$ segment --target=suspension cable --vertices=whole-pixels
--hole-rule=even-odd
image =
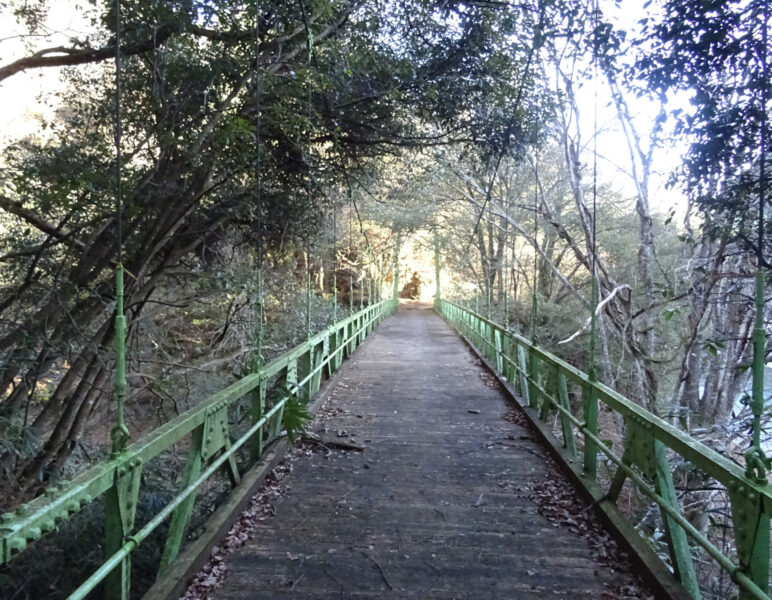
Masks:
[[[762,74],[761,101],[760,150],[758,215],[757,230],[758,237],[756,250],[757,266],[755,285],[755,322],[752,336],[753,346],[751,411],[752,413],[752,438],[750,446],[745,455],[746,467],[746,476],[763,484],[767,484],[766,471],[771,465],[761,445],[761,416],[764,410],[764,383],[766,334],[764,324],[765,303],[764,298],[765,285],[764,268],[764,211],[766,199],[766,177],[767,109],[768,83],[767,71],[768,19],[768,0],[764,0],[762,10],[762,20],[763,24],[761,58]]]
[[[531,337],[534,344],[538,344],[538,334],[537,330],[538,312],[537,284],[538,276],[538,166],[536,157],[534,156],[533,166],[534,170],[534,202],[533,206],[534,222],[534,249],[533,272],[532,299]]]
[[[256,221],[256,234],[255,238],[257,267],[257,282],[255,316],[257,323],[256,333],[257,367],[263,366],[264,360],[262,350],[264,335],[263,276],[262,219],[261,172],[261,122],[261,82],[259,66],[260,22],[260,0],[255,0],[255,35],[254,42],[256,89],[256,115],[255,134],[257,155],[255,163]]]
[[[116,32],[115,63],[115,83],[114,106],[115,129],[114,133],[115,157],[115,211],[118,264],[123,265],[123,209],[122,186],[122,124],[121,120],[122,86],[121,71],[122,67],[121,46],[122,27],[121,18],[121,0],[115,0],[116,21],[115,22]]]
[[[304,234],[305,240],[305,260],[306,282],[305,314],[306,338],[310,340],[312,331],[311,304],[311,232],[308,218],[306,218],[305,230]],[[310,180],[307,183],[307,198],[308,208],[311,204]]]
[[[364,228],[364,224],[355,199],[354,200],[353,195],[351,199],[354,211],[357,217],[358,222],[360,227],[360,231],[365,241],[368,252],[372,260],[375,261],[375,255],[366,232]]]
[[[502,280],[503,298],[503,307],[504,317],[503,322],[505,330],[509,330],[508,296],[507,260],[509,212],[509,204],[508,199],[506,197],[504,207],[504,238],[502,242],[503,247],[502,254],[501,276]]]
[[[598,41],[599,9],[598,0],[595,0],[593,20],[594,27],[593,40],[593,70],[594,104],[593,143],[593,174],[592,197],[591,234],[591,276],[592,280],[591,293],[591,323],[590,334],[589,365],[588,374],[592,380],[596,380],[598,376],[596,362],[597,340],[597,309],[599,292],[597,272],[597,246],[596,227],[597,205],[597,185],[598,163],[597,141],[598,133]]]
[[[349,261],[349,313],[353,315],[353,254],[354,250],[353,237],[353,202],[352,191],[349,185],[348,191],[349,201],[349,246],[351,255],[352,255]]]
[[[121,0],[115,0],[115,17],[116,35],[115,58],[115,96],[114,101],[116,165],[115,170],[115,213],[117,254],[118,258],[115,285],[116,298],[115,315],[115,358],[113,387],[116,404],[116,423],[111,433],[112,443],[112,454],[116,455],[125,450],[130,434],[125,421],[126,381],[126,320],[124,308],[124,278],[122,172],[122,138],[121,115],[122,94],[121,83]]]
[[[337,282],[337,214],[336,207],[333,203],[333,258],[332,262],[333,280],[333,323],[337,322],[338,295]]]
[[[365,241],[366,247],[372,264],[377,266],[377,260],[365,228],[357,203],[353,196],[353,190],[348,172],[343,168],[344,175],[346,176],[346,180],[349,196],[351,206],[355,214],[356,214],[359,225],[360,231]],[[360,184],[361,189],[365,190],[365,192],[369,193],[365,187]]]
[[[311,338],[311,288],[310,255],[311,246],[310,241],[310,230],[308,221],[307,220],[305,233],[306,241],[306,326],[307,339]],[[308,175],[306,183],[306,190],[307,206],[311,207],[311,171],[310,152],[312,136],[311,125],[311,86],[307,85],[306,107],[307,115],[306,113],[308,131],[307,150],[305,153],[308,171]],[[313,34],[310,28],[310,23],[303,0],[298,0],[300,11],[307,37],[307,64],[308,74],[310,74],[313,60],[313,51],[314,39]]]
[[[516,250],[516,231],[513,226],[513,231],[511,245],[511,254],[512,252],[511,266],[510,279],[512,284],[513,294],[513,301],[517,301],[517,291],[514,273],[515,265],[518,265],[515,252]]]
[[[492,291],[491,275],[492,265],[492,257],[489,253],[486,257],[485,267],[486,307],[486,316],[490,321],[491,315]],[[492,246],[492,239],[491,230],[489,227],[489,234],[488,238],[489,250]],[[489,224],[492,217],[492,212],[489,204],[488,211],[488,215]]]
[[[311,283],[310,260],[311,245],[310,242],[310,228],[307,217],[305,226],[306,264],[306,329],[307,339],[311,338]],[[307,134],[307,148],[304,154],[307,165],[308,173],[306,183],[306,189],[307,211],[311,205],[311,169],[310,152],[312,136],[311,125],[311,87],[307,81],[306,108],[306,125],[308,129]],[[298,0],[301,15],[307,35],[307,77],[310,73],[313,59],[313,46],[314,40],[306,10],[302,0]]]
[[[533,38],[530,47],[522,77],[520,81],[516,98],[514,103],[513,114],[516,114],[519,109],[523,95],[526,82],[530,73],[531,66],[535,52],[542,42],[541,30],[542,24],[541,19],[535,26]],[[478,229],[486,208],[491,199],[493,187],[500,164],[506,152],[507,147],[506,140],[502,143],[502,147],[497,159],[481,210],[472,233],[463,250],[463,255],[467,254],[471,242]],[[511,133],[510,127],[507,127],[505,136],[508,138]]]

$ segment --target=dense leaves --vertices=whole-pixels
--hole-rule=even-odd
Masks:
[[[764,0],[745,2],[738,1],[689,0],[664,2],[662,17],[645,18],[640,44],[641,54],[635,65],[635,76],[643,79],[651,93],[665,93],[675,90],[685,90],[691,93],[691,109],[674,111],[678,121],[677,132],[687,136],[692,142],[679,177],[687,192],[695,198],[707,215],[708,232],[714,235],[729,235],[744,241],[747,247],[755,250],[754,217],[757,212],[759,191],[758,187],[761,150],[761,128],[766,119],[763,98],[769,98],[769,83],[764,64],[768,50],[764,47]],[[770,231],[772,220],[765,224]]]
[[[162,300],[164,287],[178,286],[184,274],[214,271],[224,247],[249,258],[259,243],[261,256],[300,255],[317,238],[342,195],[337,191],[372,168],[376,159],[429,145],[459,143],[488,155],[522,152],[536,137],[543,98],[530,66],[551,10],[559,10],[550,3],[513,7],[430,1],[348,0],[244,3],[231,0],[154,3],[122,1],[122,101],[121,105],[124,262],[129,273],[126,304],[134,332],[149,305]],[[44,125],[46,134],[25,139],[5,151],[0,206],[10,213],[0,246],[7,269],[0,283],[0,384],[3,414],[22,417],[46,443],[34,457],[5,455],[6,468],[26,486],[63,466],[108,387],[112,336],[113,270],[118,256],[114,140],[114,88],[115,15],[112,1],[102,3],[101,27],[66,51],[45,49],[0,68],[6,86],[28,68],[70,64],[58,116]],[[226,313],[250,301],[234,299]],[[386,257],[370,259],[383,266]]]

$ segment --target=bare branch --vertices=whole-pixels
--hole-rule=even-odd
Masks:
[[[0,208],[19,217],[26,222],[42,232],[67,244],[81,250],[85,250],[87,246],[83,242],[73,237],[71,232],[56,226],[48,221],[38,214],[31,210],[23,207],[21,203],[16,202],[4,196],[0,195]]]
[[[598,317],[602,312],[604,306],[613,299],[614,296],[620,291],[624,289],[631,290],[630,286],[624,284],[614,288],[608,296],[600,302],[598,304],[595,311],[595,316]],[[581,328],[568,338],[557,343],[560,345],[568,343],[587,331],[591,325],[592,317],[589,317],[585,322]]]

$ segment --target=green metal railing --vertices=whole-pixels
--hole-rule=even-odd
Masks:
[[[159,576],[166,571],[179,553],[193,509],[195,494],[201,484],[221,467],[225,468],[233,485],[241,478],[234,453],[245,446],[251,450],[243,470],[248,469],[258,461],[266,445],[280,434],[283,408],[290,396],[276,398],[271,406],[267,406],[268,388],[273,382],[276,388],[309,400],[319,389],[325,368],[329,377],[339,368],[344,356],[350,355],[379,322],[396,309],[397,300],[384,300],[363,309],[338,322],[169,422],[70,481],[47,490],[45,494],[0,517],[0,565],[8,562],[37,540],[57,527],[99,497],[105,498],[106,558],[102,566],[71,594],[70,599],[83,599],[104,581],[106,598],[128,600],[130,588],[130,556],[137,546],[170,516],[171,520],[159,568]],[[191,445],[179,492],[169,503],[137,531],[134,523],[140,487],[142,465],[182,440],[190,435]],[[233,442],[229,433],[228,408],[249,394],[250,428]]]
[[[738,586],[740,599],[769,600],[770,516],[772,509],[772,490],[766,482],[747,477],[742,467],[647,411],[640,406],[525,338],[454,302],[440,300],[435,307],[456,330],[472,343],[498,372],[514,386],[527,406],[538,412],[538,418],[544,421],[557,410],[563,447],[570,456],[582,461],[584,476],[597,482],[598,453],[602,454],[616,470],[604,498],[616,502],[626,480],[632,481],[640,491],[657,504],[663,517],[671,559],[671,567],[687,591],[695,598],[701,598],[695,572],[692,546],[699,547],[725,571]],[[731,506],[731,522],[734,532],[736,553],[729,557],[684,516],[673,482],[667,455],[671,451],[725,487]],[[626,432],[622,455],[615,454],[610,442],[601,439],[599,432],[599,405],[623,418]],[[574,414],[568,386],[574,386],[581,390],[581,417]],[[584,444],[578,451],[575,433],[581,434]]]

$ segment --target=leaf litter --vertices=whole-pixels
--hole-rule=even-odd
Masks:
[[[273,469],[241,515],[220,543],[212,549],[209,559],[192,581],[181,600],[212,600],[212,595],[226,579],[228,575],[226,560],[229,555],[246,544],[255,534],[261,523],[275,514],[274,505],[286,492],[288,488],[284,480],[288,474],[293,471],[295,462],[304,457],[315,453],[315,449],[309,444],[301,444],[291,450],[278,466]]]
[[[579,498],[576,491],[550,456],[539,454],[540,458],[545,461],[545,470],[538,480],[527,482],[521,486],[523,493],[521,497],[529,499],[535,504],[537,512],[555,527],[563,528],[584,538],[589,544],[593,560],[598,563],[599,568],[595,572],[596,576],[600,573],[600,569],[606,569],[624,577],[623,583],[602,593],[598,600],[654,600],[655,596],[644,582],[634,574],[635,570],[628,556],[600,523],[590,506]],[[533,431],[527,419],[519,409],[511,408],[501,417],[506,421],[524,427],[529,432]],[[519,439],[537,442],[531,435],[520,435]]]

